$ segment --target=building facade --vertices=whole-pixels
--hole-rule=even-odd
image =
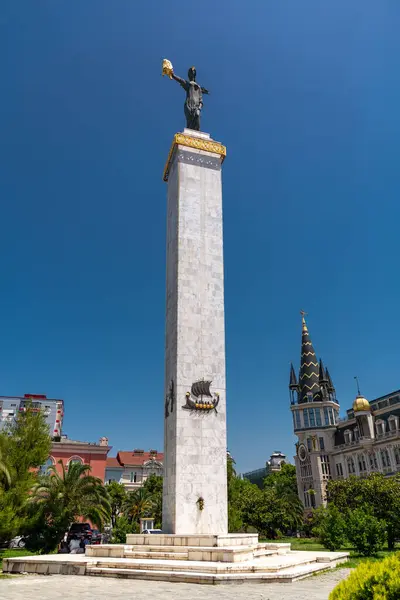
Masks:
[[[99,478],[104,484],[105,478],[107,456],[111,448],[108,444],[108,439],[104,437],[100,439],[99,443],[84,442],[69,439],[66,435],[62,435],[59,441],[52,441],[51,453],[48,459],[41,469],[42,472],[46,472],[50,466],[55,466],[58,474],[62,474],[62,466],[67,469],[73,463],[88,464],[91,468],[90,475]]]
[[[266,462],[266,466],[249,472],[243,473],[243,478],[248,480],[252,483],[256,484],[258,487],[262,488],[265,477],[269,474],[275,472],[280,471],[282,466],[286,461],[286,456],[282,452],[278,451],[274,451],[271,455],[270,459]]]
[[[163,476],[163,468],[164,454],[154,450],[147,452],[141,449],[136,449],[132,451],[119,451],[116,457],[108,457],[105,479],[106,484],[114,481],[123,484],[127,491],[133,491],[143,486],[148,477],[153,474]]]
[[[331,377],[321,360],[317,359],[303,315],[300,368],[298,381],[292,364],[289,385],[294,432],[297,437],[295,461],[299,496],[306,510],[326,504],[326,486],[330,479],[346,478],[351,475],[366,476],[371,473],[379,472],[389,476],[400,470],[400,389],[370,402],[359,393],[344,419],[339,418],[340,407]]]
[[[63,400],[57,399],[51,399],[44,395],[26,394],[22,397],[8,396],[0,396],[0,431],[6,424],[10,422],[16,417],[18,413],[26,410],[27,405],[30,405],[31,410],[44,412],[46,423],[48,424],[51,437],[56,439],[61,437],[63,417],[64,417],[64,404]]]

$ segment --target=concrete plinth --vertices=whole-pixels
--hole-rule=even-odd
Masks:
[[[209,584],[256,582],[262,583],[275,582],[291,582],[334,567],[348,558],[348,553],[328,552],[290,552],[290,544],[259,544],[255,546],[212,547],[158,546],[125,544],[127,545],[110,545],[88,546],[86,555],[64,555],[33,556],[9,558],[3,560],[3,572],[8,573],[24,573],[103,576],[136,579]]]
[[[226,413],[224,303],[221,166],[225,148],[207,134],[186,129],[183,133],[176,135],[168,159],[164,178],[168,180],[167,236],[167,272],[165,374],[165,401],[163,519],[162,529],[165,533],[192,536],[203,534],[227,534]],[[193,384],[200,381],[212,382],[201,396]],[[205,403],[217,402],[216,410],[206,409]],[[190,409],[186,396],[198,406]]]

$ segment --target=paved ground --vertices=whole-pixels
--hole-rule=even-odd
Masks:
[[[338,582],[348,575],[350,569],[341,569],[289,584],[256,584],[222,585],[217,586],[129,580],[83,576],[41,576],[29,575],[0,580],[0,600],[118,600],[189,600],[327,600],[330,592]]]

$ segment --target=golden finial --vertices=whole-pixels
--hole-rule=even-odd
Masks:
[[[302,323],[303,331],[308,331],[305,319],[305,316],[308,314],[303,310],[301,310],[300,313],[302,317]]]

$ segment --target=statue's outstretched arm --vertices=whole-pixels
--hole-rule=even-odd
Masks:
[[[179,83],[180,85],[186,89],[187,85],[186,80],[183,79],[176,75],[172,71],[171,75],[172,79],[173,79]]]
[[[202,87],[201,86],[201,90],[203,94],[205,94],[209,95],[210,93],[206,88]]]

